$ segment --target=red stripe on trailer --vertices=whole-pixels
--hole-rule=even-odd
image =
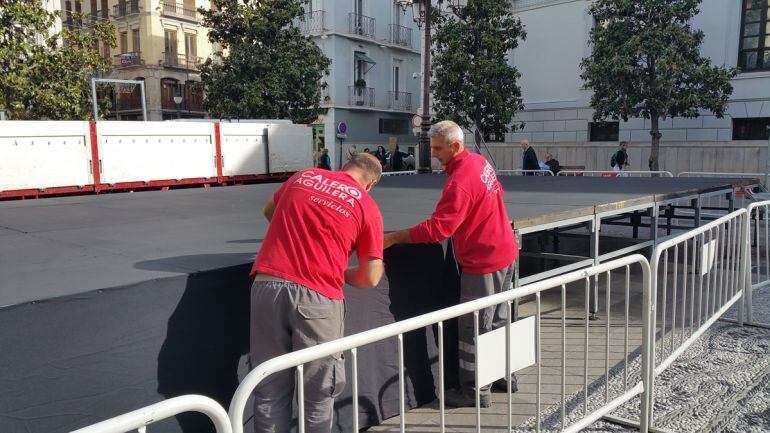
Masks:
[[[82,187],[77,186],[57,187],[53,187],[42,189],[26,189],[20,190],[0,191],[0,199],[13,198],[37,198],[43,196],[61,194],[84,193],[89,193],[94,191],[93,185],[86,185]]]
[[[195,178],[176,180],[171,179],[146,181],[123,182],[112,184],[102,184],[102,190],[120,190],[144,188],[152,188],[174,186],[185,185],[183,186],[196,185],[202,185],[214,183],[216,182],[216,178]]]
[[[101,190],[100,167],[99,155],[98,150],[98,145],[96,121],[91,119],[90,124],[91,154],[92,158],[92,165],[94,184],[93,190],[97,193]]]
[[[216,162],[217,178],[217,182],[221,184],[223,181],[223,159],[221,149],[220,124],[219,122],[215,122],[215,142]]]

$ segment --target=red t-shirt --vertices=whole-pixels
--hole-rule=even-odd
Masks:
[[[361,257],[383,258],[383,225],[381,213],[375,202],[350,174],[314,168],[297,172],[275,192],[273,198],[276,208],[260,250],[250,273],[252,278],[259,272],[283,278],[316,291],[332,299],[343,299],[344,273],[353,250]]]
[[[452,236],[456,259],[465,273],[482,274],[499,271],[514,262],[518,255],[518,249],[512,226],[503,202],[503,190],[496,177],[495,170],[484,157],[465,150],[454,158],[444,170],[450,175],[443,189],[442,195],[431,218],[410,229],[410,235],[413,241],[419,243],[438,242]]]

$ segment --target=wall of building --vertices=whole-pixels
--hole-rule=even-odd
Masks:
[[[605,169],[608,165],[608,157],[617,142],[589,142],[589,127],[593,114],[590,104],[590,91],[582,87],[580,60],[590,54],[588,39],[594,20],[588,14],[589,0],[513,0],[511,4],[527,30],[527,38],[513,54],[510,61],[522,72],[521,84],[525,108],[513,121],[526,123],[523,130],[506,135],[506,142],[515,143],[524,138],[531,140],[537,149],[549,149],[565,154],[562,163],[584,165],[588,168]],[[671,118],[660,121],[662,137],[661,168],[676,171],[688,170],[692,167],[712,168],[718,171],[753,172],[764,166],[767,143],[763,141],[732,142],[732,118],[770,117],[770,71],[740,74],[732,80],[733,90],[725,117],[720,119],[705,110],[695,119]],[[737,66],[742,1],[704,0],[693,24],[706,34],[700,50],[714,65]],[[619,140],[629,141],[639,154],[631,159],[637,169],[647,169],[650,120],[630,119],[619,124]],[[513,146],[512,155],[500,157],[517,166],[518,146]],[[585,157],[578,156],[585,151]]]

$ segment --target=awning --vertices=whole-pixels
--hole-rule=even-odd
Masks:
[[[376,62],[371,58],[364,53],[360,52],[355,52],[354,56],[356,61],[361,61],[365,62],[368,66],[363,72],[366,73],[373,68],[376,64]]]

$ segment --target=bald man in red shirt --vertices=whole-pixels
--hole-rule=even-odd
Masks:
[[[251,337],[250,360],[253,368],[268,360],[287,353],[343,337],[345,309],[342,287],[346,283],[359,288],[369,288],[377,285],[383,275],[383,224],[380,210],[367,192],[381,179],[381,164],[372,154],[353,154],[342,170],[337,172],[316,168],[303,170],[295,174],[280,187],[264,208],[264,213],[270,224],[251,272],[254,281],[251,294]],[[333,402],[345,386],[344,360],[341,354],[304,364],[306,432],[318,433],[331,432]],[[255,432],[281,433],[290,431],[295,383],[294,368],[271,375],[263,380],[255,390]],[[355,251],[359,264],[348,268],[349,258]]]
[[[452,236],[456,259],[461,268],[460,299],[461,303],[498,293],[509,288],[513,277],[513,264],[518,255],[518,249],[513,230],[502,199],[503,191],[494,169],[483,156],[468,152],[463,145],[464,135],[462,129],[453,121],[442,121],[432,126],[429,132],[432,156],[440,161],[449,177],[443,189],[441,197],[431,218],[411,228],[386,234],[384,248],[397,244],[440,242]],[[475,406],[474,323],[471,315],[459,317],[460,388],[446,392],[445,400],[448,405],[458,407]],[[505,304],[494,308],[488,308],[480,312],[479,325],[481,334],[505,325],[507,313]],[[492,404],[489,386],[481,388],[481,407],[488,407]]]

